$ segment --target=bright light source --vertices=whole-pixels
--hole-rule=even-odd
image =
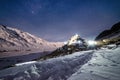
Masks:
[[[65,41],[64,44],[66,45],[68,42],[69,41]]]
[[[89,40],[88,43],[88,45],[96,45],[98,43],[95,41]]]
[[[103,42],[106,42],[106,40],[103,40]]]
[[[83,42],[79,41],[77,42],[80,44]]]

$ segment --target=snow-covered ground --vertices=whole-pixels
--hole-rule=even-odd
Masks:
[[[112,49],[104,49],[93,51],[92,50],[88,51],[75,52],[75,53],[68,55],[55,58],[53,58],[43,61],[34,62],[26,64],[22,64],[19,66],[13,67],[3,70],[0,71],[0,80],[119,80],[120,78],[120,59],[120,47]]]
[[[68,79],[69,80],[120,80],[120,47],[118,48],[117,48],[113,50],[105,49],[97,51],[95,51],[95,53],[93,55],[92,59],[86,64],[81,67],[83,68],[81,68]]]
[[[5,79],[10,80],[24,80],[22,79],[29,80],[38,80],[36,79],[41,80],[57,80],[64,79],[64,80],[71,76],[74,73],[84,64],[92,57],[93,51],[86,51],[84,52],[77,52],[73,54],[62,57],[54,58],[43,61],[41,61],[29,64],[25,64],[21,66],[14,67],[4,70],[0,71],[0,76],[2,80],[3,77],[3,80]]]

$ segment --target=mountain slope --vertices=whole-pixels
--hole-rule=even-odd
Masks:
[[[41,52],[46,51],[51,51],[56,49],[57,48],[62,46],[64,44],[61,42],[49,42],[40,38],[37,37],[26,32],[24,32],[20,30],[13,28],[8,27],[1,25],[0,26],[0,52],[10,52],[10,51],[14,52],[15,50],[15,52],[19,51],[17,52],[22,51],[35,51],[37,50]]]
[[[120,78],[119,73],[120,75],[120,58],[119,60],[120,54],[120,47],[116,48],[111,50],[106,48],[104,49],[99,50],[95,51],[82,51],[78,52],[68,55],[55,58],[49,59],[44,61],[32,62],[28,64],[23,64],[18,66],[3,70],[0,71],[0,79],[3,80],[39,80],[119,80]]]
[[[104,39],[113,38],[120,37],[120,22],[119,22],[115,24],[110,28],[112,29],[106,30],[105,30],[98,35],[95,40],[99,40]]]

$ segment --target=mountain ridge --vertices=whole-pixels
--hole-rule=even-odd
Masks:
[[[119,22],[115,24],[111,27],[111,28],[103,31],[94,39],[96,40],[100,40],[109,38],[113,38],[120,37],[120,22]]]
[[[52,51],[58,48],[59,47],[60,47],[64,44],[61,42],[49,42],[41,38],[35,36],[27,32],[22,31],[16,28],[12,28],[7,26],[1,25],[0,26],[0,52],[8,52],[13,51],[11,52],[16,51],[14,52],[19,51],[32,51],[37,50],[41,52],[48,51]]]

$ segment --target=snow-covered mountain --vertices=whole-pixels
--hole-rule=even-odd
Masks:
[[[1,53],[4,52],[7,54],[9,52],[18,52],[22,51],[22,52],[26,51],[39,52],[48,51],[52,51],[59,47],[60,47],[64,44],[61,42],[49,42],[43,39],[37,37],[26,32],[24,32],[15,28],[8,27],[6,26],[0,25],[0,53],[1,51],[0,55],[2,54],[2,56],[5,55]],[[15,55],[14,53],[13,55]],[[11,54],[12,56],[12,53]]]
[[[77,34],[76,34],[70,38],[67,43],[68,46],[73,45],[80,44],[84,44],[85,42],[86,41]]]
[[[37,59],[35,60],[43,60],[55,57],[62,56],[66,55],[71,54],[78,51],[82,51],[85,50],[83,51],[87,50],[87,45],[88,45],[86,41],[84,41],[86,40],[82,38],[77,34],[76,34],[70,38],[65,44],[65,45],[57,49],[50,54],[48,54],[44,56],[40,57]]]
[[[85,51],[75,52],[75,53],[64,56],[56,57],[58,58],[53,58],[42,61],[34,61],[26,63],[24,63],[17,65],[14,67],[3,70],[0,71],[0,80],[119,80],[120,78],[120,46],[116,47],[111,48],[113,49],[104,48],[99,49],[101,50],[93,50]]]

